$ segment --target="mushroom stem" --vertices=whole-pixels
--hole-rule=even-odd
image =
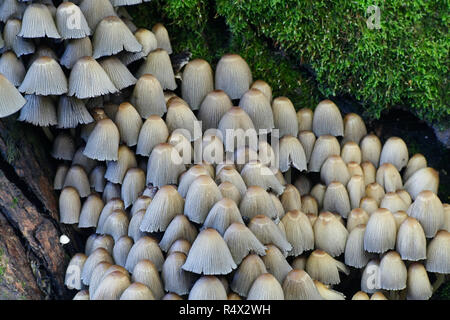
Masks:
[[[45,135],[48,139],[48,141],[49,139],[52,143],[54,139],[54,136],[49,127],[42,127],[42,129]]]
[[[445,283],[446,278],[444,274],[439,273],[435,273],[436,277],[436,281],[433,284],[433,293],[435,293],[443,283]]]

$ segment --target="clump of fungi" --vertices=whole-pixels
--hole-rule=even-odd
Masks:
[[[405,142],[400,137],[391,137],[383,144],[377,136],[369,132],[360,116],[351,112],[343,118],[338,106],[329,100],[321,101],[314,111],[307,109],[296,110],[287,97],[272,97],[272,89],[265,81],[254,80],[247,62],[237,54],[224,55],[214,70],[206,60],[191,60],[177,76],[171,64],[172,48],[166,27],[159,23],[151,30],[135,28],[124,7],[149,1],[89,0],[63,2],[56,8],[50,0],[39,3],[4,0],[0,6],[0,19],[4,23],[0,44],[0,118],[19,112],[18,120],[44,127],[50,138],[56,132],[52,154],[59,162],[53,186],[59,193],[60,223],[74,225],[89,234],[84,252],[74,255],[67,266],[66,287],[79,291],[74,299],[292,299],[428,299],[450,272],[450,206],[437,198],[439,175],[421,154],[409,155]],[[336,288],[349,273],[362,281],[352,297],[346,297]],[[276,146],[268,141],[267,136],[277,136]],[[244,134],[249,134],[241,145],[237,143]],[[200,147],[200,158],[192,153]]]

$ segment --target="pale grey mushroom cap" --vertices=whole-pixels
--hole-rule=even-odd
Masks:
[[[47,37],[49,38],[60,39],[61,37],[58,31],[48,6],[43,4],[34,3],[28,5],[24,13],[22,20],[22,25],[21,30],[18,36],[25,38],[42,38]]]
[[[27,102],[27,101],[14,86],[4,75],[0,74],[0,95],[3,99],[0,99],[0,118],[8,116],[20,110]]]
[[[91,35],[91,31],[85,18],[80,8],[75,4],[71,2],[62,2],[58,7],[56,13],[56,24],[62,39],[77,39],[86,37]]]

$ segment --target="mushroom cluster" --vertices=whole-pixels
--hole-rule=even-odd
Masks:
[[[222,56],[214,71],[207,61],[200,59],[189,61],[178,75],[171,63],[172,48],[167,29],[159,22],[151,30],[135,28],[124,6],[148,2],[140,0],[88,0],[63,2],[56,8],[52,1],[30,1],[2,0],[0,4],[0,19],[4,24],[0,44],[0,118],[20,111],[18,120],[45,127],[50,137],[56,132],[51,155],[60,162],[54,180],[54,189],[59,191],[60,222],[90,232],[84,251],[73,256],[67,268],[65,283],[68,288],[78,290],[74,300],[230,299],[316,299],[334,300],[347,298],[335,288],[347,274],[356,274],[361,280],[360,290],[351,299],[428,299],[450,272],[450,205],[441,203],[438,197],[439,175],[421,154],[409,155],[405,142],[400,137],[391,137],[383,144],[377,136],[368,132],[361,117],[353,113],[342,116],[338,107],[330,100],[321,101],[314,111],[307,109],[296,110],[287,97],[272,97],[272,88],[263,80],[253,81],[252,72],[244,59],[235,53]],[[48,126],[57,126],[51,133]]]

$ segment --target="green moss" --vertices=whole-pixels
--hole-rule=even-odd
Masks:
[[[360,101],[367,114],[377,119],[382,111],[397,105],[405,106],[422,119],[429,121],[450,119],[448,76],[448,54],[450,43],[447,33],[448,19],[448,2],[441,0],[436,1],[416,0],[412,1],[396,0],[386,2],[369,0],[351,1],[337,1],[255,0],[251,1],[233,0],[204,1],[200,0],[175,0],[171,1],[155,0],[145,6],[131,9],[140,26],[150,26],[161,20],[168,26],[177,48],[176,52],[186,49],[190,50],[194,57],[199,56],[213,62],[219,53],[233,51],[246,57],[254,69],[256,79],[260,77],[272,84],[276,94],[293,93],[293,88],[298,90],[306,106],[314,105],[317,97],[350,96]],[[370,5],[379,5],[381,29],[371,29],[366,25],[371,13],[366,12]],[[317,82],[317,87],[301,72],[292,69],[293,64],[309,68]],[[284,51],[289,59],[273,57],[268,46]]]

